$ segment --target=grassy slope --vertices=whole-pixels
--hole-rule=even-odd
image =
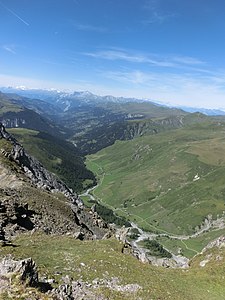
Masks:
[[[145,118],[165,118],[171,116],[179,116],[177,115],[183,116],[187,114],[187,113],[179,109],[162,106],[149,102],[143,102],[139,103],[135,102],[119,103],[114,103],[111,102],[107,103],[101,104],[103,107],[108,109],[115,113],[134,114],[140,114],[145,116]]]
[[[23,108],[19,105],[10,100],[9,97],[8,97],[4,94],[0,92],[0,114],[3,114],[9,112],[19,112],[23,110]]]
[[[95,179],[93,175],[90,171],[86,169],[82,159],[77,152],[75,148],[72,144],[57,138],[51,136],[46,133],[41,133],[37,131],[27,129],[19,128],[12,129],[7,130],[14,135],[23,145],[28,152],[35,157],[50,171],[54,173],[60,177],[65,183],[76,191],[80,191],[88,185],[93,183]]]
[[[107,205],[114,208],[119,213],[136,222],[144,229],[175,234],[192,234],[196,226],[201,225],[205,217],[210,214],[215,218],[225,210],[225,160],[224,156],[225,146],[225,124],[203,124],[159,134],[154,136],[147,136],[124,142],[117,142],[112,146],[88,157],[87,165],[93,172],[101,174],[103,181],[95,191],[95,195]],[[200,180],[192,181],[198,173]]]
[[[45,275],[48,278],[55,278],[56,282],[60,283],[62,276],[68,275],[72,277],[76,280],[83,279],[84,281],[91,282],[95,279],[118,277],[121,285],[138,283],[142,288],[139,292],[131,294],[111,291],[105,287],[95,293],[102,293],[110,299],[143,299],[169,299],[184,300],[223,299],[225,290],[224,285],[224,277],[225,272],[223,264],[224,258],[220,261],[216,260],[217,255],[224,256],[224,250],[216,250],[212,257],[212,261],[203,268],[199,268],[199,263],[203,258],[197,258],[193,261],[193,265],[189,270],[157,268],[147,264],[142,263],[132,256],[121,253],[122,246],[117,240],[87,241],[79,241],[69,237],[57,236],[50,236],[38,234],[30,235],[26,234],[17,238],[13,243],[18,246],[13,248],[7,247],[2,248],[0,256],[10,253],[17,258],[33,257],[39,267],[39,272],[41,276]]]

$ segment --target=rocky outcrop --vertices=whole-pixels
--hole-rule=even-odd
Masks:
[[[33,286],[33,287],[38,285],[38,274],[35,262],[30,258],[18,261],[14,260],[10,257],[4,257],[0,263],[0,293],[4,291],[5,290],[9,290],[11,285],[12,285],[12,281],[11,278],[16,277],[20,278],[21,283],[25,283],[29,286]]]
[[[172,116],[167,118],[161,119],[146,120],[133,122],[128,122],[127,125],[126,129],[124,132],[124,137],[121,139],[133,139],[140,136],[149,135],[153,135],[166,130],[169,130],[183,127],[183,117],[181,116]]]
[[[77,194],[70,189],[59,179],[54,175],[45,169],[41,163],[33,157],[28,154],[20,143],[12,136],[6,131],[4,126],[0,122],[0,138],[4,139],[10,142],[12,146],[10,150],[1,149],[1,154],[6,158],[17,164],[22,172],[32,183],[32,184],[38,188],[54,194],[61,193],[66,197],[67,201],[66,206],[70,205],[70,209],[73,214],[74,224],[81,229],[77,235],[78,238],[82,239],[89,238],[93,239],[98,238],[102,238],[106,234],[108,230],[107,225],[96,213],[94,215],[91,211],[84,207],[83,203]]]
[[[201,253],[201,254],[205,253],[208,249],[211,249],[217,247],[217,248],[221,248],[225,247],[225,236],[220,236],[220,237],[211,242],[205,247],[203,249]]]
[[[15,193],[10,199],[4,199],[4,202],[1,198],[0,201],[0,240],[3,245],[8,242],[11,238],[13,236],[17,233],[19,233],[23,232],[27,230],[31,230],[34,228],[34,224],[32,220],[32,217],[34,212],[28,209],[28,204],[23,205],[19,204],[18,197]]]
[[[109,299],[107,296],[107,298],[98,290],[101,288],[105,288],[109,290],[115,291],[127,296],[134,296],[142,287],[137,284],[131,284],[121,285],[119,278],[115,277],[101,279],[97,278],[90,282],[86,282],[82,280],[76,281],[71,280],[67,275],[64,279],[65,283],[61,285],[57,288],[51,291],[50,294],[54,296],[58,300],[103,300]]]

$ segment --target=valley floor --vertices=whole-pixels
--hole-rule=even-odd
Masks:
[[[153,228],[157,233],[144,231],[140,228],[138,224],[131,222],[132,228],[138,229],[139,233],[135,240],[132,241],[132,244],[137,248],[143,251],[143,247],[139,246],[139,242],[149,239],[155,239],[161,243],[169,252],[171,252],[176,261],[180,262],[182,266],[182,264],[186,265],[187,262],[182,260],[180,257],[180,253],[185,257],[191,258],[201,253],[204,248],[210,241],[219,237],[225,234],[225,228],[224,217],[219,218],[215,220],[210,220],[206,223],[194,233],[189,235],[178,235],[156,227],[151,224],[145,219],[142,218],[138,215],[132,215],[137,219],[142,223],[146,222],[149,226]],[[84,200],[87,205],[96,201],[110,208],[115,213],[121,213],[129,219],[131,216],[131,214],[123,208],[115,208],[110,205],[105,203],[104,200],[95,194],[95,190],[99,188],[103,183],[107,175],[104,171],[100,165],[95,162],[89,161],[89,163],[94,164],[98,172],[99,183],[79,196]]]
[[[124,217],[133,224],[139,232],[136,231],[136,245],[145,239],[154,239],[175,255],[181,254],[189,259],[200,253],[211,241],[225,234],[224,186],[225,162],[223,153],[225,148],[224,135],[224,126],[219,123],[205,124],[163,133],[153,136],[145,136],[129,141],[118,141],[113,145],[87,157],[87,167],[97,175],[98,185],[83,194],[83,199],[87,205],[91,206],[95,200],[110,209],[118,215]]]

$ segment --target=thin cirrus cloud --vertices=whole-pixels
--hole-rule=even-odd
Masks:
[[[109,60],[120,60],[128,62],[137,63],[147,63],[161,67],[172,67],[176,65],[172,62],[162,60],[158,60],[145,55],[129,53],[124,51],[107,50],[105,51],[91,52],[82,54],[95,58],[97,58]]]
[[[216,89],[225,89],[225,74],[217,72],[212,72],[207,75],[203,76],[199,76],[198,74],[189,73],[185,73],[179,74],[172,72],[156,73],[158,72],[144,72],[140,70],[132,70],[128,71],[115,71],[101,72],[105,77],[124,83],[131,84],[129,83],[135,84],[152,87],[152,86],[156,86],[160,87],[165,86],[169,87],[175,91],[181,88],[189,88],[195,86],[195,87],[199,86],[203,87],[204,86],[210,86]]]
[[[172,56],[164,57],[157,55],[151,54],[149,55],[137,53],[133,53],[123,50],[109,50],[99,51],[95,52],[83,53],[85,55],[95,58],[110,60],[119,60],[134,63],[146,63],[159,67],[165,67],[178,68],[188,66],[194,66],[203,65],[206,63],[196,58],[184,56]]]
[[[169,104],[174,105],[181,105],[210,108],[220,108],[225,110],[224,100],[225,96],[225,83],[222,79],[222,74],[218,73],[212,74],[204,77],[194,76],[191,74],[186,74],[166,73],[161,74],[154,72],[143,72],[139,70],[132,71],[105,72],[103,73],[104,77],[120,83],[121,89],[121,93],[125,96],[131,96],[155,99],[155,101],[162,99]],[[129,94],[125,95],[123,92],[124,87],[129,90]],[[223,79],[225,79],[225,75],[224,74]]]
[[[103,72],[103,75],[107,78],[112,79],[124,84],[133,84],[141,86],[150,87],[154,86],[154,87],[158,86],[162,87],[163,86],[172,87],[174,82],[178,82],[183,84],[187,81],[187,77],[185,76],[179,76],[175,74],[167,74],[169,73],[160,74],[152,72],[145,72],[138,70],[133,70],[129,71],[115,71]]]
[[[121,71],[115,72],[117,71],[109,72],[104,72],[104,75],[106,78],[121,82],[121,83],[130,84],[141,85],[149,83],[152,80],[154,80],[153,76],[147,73],[139,71],[140,70],[133,70],[135,71],[125,72],[119,72]]]
[[[155,23],[157,23],[161,24],[168,20],[172,18],[177,17],[177,15],[173,13],[169,12],[165,12],[161,9],[160,4],[161,6],[161,0],[148,0],[143,4],[142,9],[148,15],[142,20],[142,24],[147,25]]]
[[[173,61],[184,64],[191,65],[204,65],[205,63],[205,62],[196,58],[185,56],[175,56],[174,58],[173,56]]]
[[[170,19],[175,17],[177,15],[173,14],[161,14],[156,11],[152,11],[150,15],[141,22],[144,25],[148,25],[152,24],[157,23],[161,24]]]
[[[12,54],[16,54],[15,47],[16,46],[10,45],[2,45],[1,48],[6,51]]]
[[[108,31],[107,28],[98,26],[96,26],[89,24],[73,23],[73,25],[77,30],[84,31],[88,31],[98,33],[104,33]]]

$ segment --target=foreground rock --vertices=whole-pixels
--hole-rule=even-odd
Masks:
[[[118,292],[127,296],[130,295],[134,296],[142,287],[137,284],[130,284],[122,285],[119,279],[115,277],[110,278],[98,279],[94,279],[91,283],[80,280],[78,281],[73,281],[66,277],[65,279],[65,284],[60,285],[58,288],[50,292],[50,294],[57,298],[55,299],[62,300],[106,300],[110,298],[106,297],[101,293],[101,289],[107,289]]]
[[[14,283],[13,281],[12,283],[12,278],[14,278],[14,282],[16,277],[18,278],[20,282],[25,284],[28,286],[34,287],[38,285],[38,275],[35,263],[34,262],[31,258],[26,259],[18,261],[14,260],[10,257],[6,257],[1,261],[0,262],[0,293],[2,293],[11,289]]]

